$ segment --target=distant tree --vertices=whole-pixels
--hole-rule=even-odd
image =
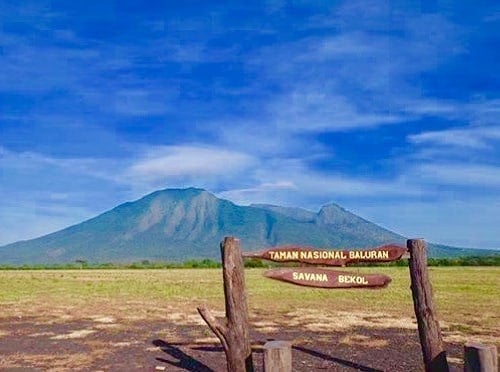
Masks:
[[[80,269],[83,269],[83,266],[87,264],[87,261],[86,260],[78,259],[74,261],[80,265]]]

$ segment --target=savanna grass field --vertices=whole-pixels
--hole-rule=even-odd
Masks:
[[[206,304],[217,316],[224,316],[224,300],[221,269],[90,270],[0,270],[0,370],[23,368],[27,370],[111,370],[225,371],[225,358],[219,343],[198,314],[195,307]],[[393,280],[385,289],[316,289],[297,286],[263,278],[264,269],[245,269],[245,275],[256,369],[260,371],[262,356],[259,350],[266,341],[276,339],[292,341],[294,370],[302,371],[325,370],[376,370],[407,371],[423,369],[411,295],[408,267],[364,267],[348,269],[353,272],[386,274]],[[457,370],[461,370],[463,345],[467,340],[500,345],[500,267],[429,267],[436,305],[450,365]]]

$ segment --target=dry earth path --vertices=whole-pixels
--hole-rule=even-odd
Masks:
[[[6,371],[225,371],[224,355],[219,344],[196,313],[165,313],[165,321],[153,316],[151,320],[119,318],[107,315],[96,315],[81,320],[68,315],[49,319],[45,317],[20,317],[5,319],[0,327],[0,369]],[[281,315],[277,318],[270,314],[262,314],[252,319],[252,339],[256,371],[262,371],[262,358],[261,347],[266,341],[276,339],[293,341],[293,371],[417,371],[422,369],[421,355],[415,323],[410,319],[400,319],[383,314],[344,312],[326,315],[321,312],[303,309]],[[461,370],[462,345],[467,336],[459,332],[444,330],[449,359],[454,370]],[[492,336],[484,335],[485,341],[492,341]]]

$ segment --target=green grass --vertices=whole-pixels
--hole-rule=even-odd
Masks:
[[[120,309],[121,304],[150,304],[159,308],[167,306],[181,310],[204,304],[223,311],[224,301],[220,269],[172,269],[168,270],[102,270],[0,271],[0,306],[3,310],[0,317],[7,317],[24,312],[31,315],[50,314],[52,307],[78,307],[83,311],[108,304],[117,307],[116,311],[139,311],[140,305]],[[250,312],[255,313],[281,314],[298,309],[314,309],[328,312],[343,311],[358,311],[384,313],[406,317],[414,316],[408,269],[403,267],[363,267],[344,270],[386,274],[393,279],[388,288],[378,290],[358,289],[328,290],[299,287],[262,277],[263,269],[249,269],[245,271]],[[430,271],[438,313],[441,320],[473,327],[498,328],[500,321],[500,267],[431,267]]]

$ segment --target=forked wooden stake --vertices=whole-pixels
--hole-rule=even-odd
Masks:
[[[433,299],[432,288],[428,273],[427,262],[426,244],[424,240],[416,239],[411,239],[407,241],[407,245],[410,255],[409,264],[409,268],[411,280],[411,288],[414,305],[414,309],[417,320],[420,340],[426,372],[435,371],[449,371],[445,350],[443,349],[441,332],[437,317]]]
[[[226,316],[223,321],[216,319],[206,307],[198,307],[198,312],[210,328],[220,340],[226,354],[227,366],[229,372],[246,372],[253,371],[253,364],[250,340],[249,339],[249,328],[248,311],[246,298],[243,259],[241,249],[239,244],[239,240],[233,237],[226,237],[221,244],[221,252],[223,268],[223,276]]]

